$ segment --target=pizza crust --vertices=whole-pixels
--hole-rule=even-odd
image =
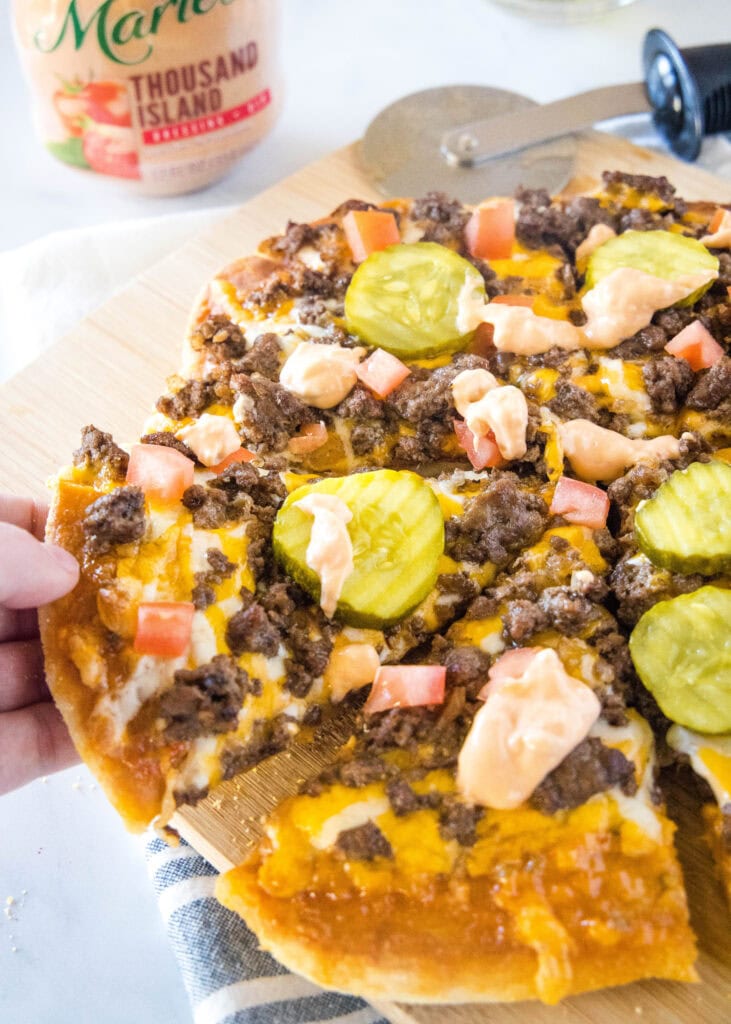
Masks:
[[[75,623],[93,621],[97,615],[95,590],[83,573],[72,593],[38,610],[40,633],[44,653],[46,678],[55,702],[59,708],[80,756],[96,776],[110,801],[132,831],[142,832],[159,812],[165,789],[165,781],[160,763],[153,758],[118,750],[103,723],[93,721],[94,692],[69,654],[64,641]],[[81,523],[87,506],[100,495],[92,488],[57,478],[54,482],[46,530],[46,540],[71,552],[83,564],[83,537]]]
[[[650,880],[665,871],[666,888],[627,932],[603,943],[578,941],[576,934],[568,937],[568,945],[554,941],[563,929],[558,920],[547,917],[536,929],[535,949],[515,941],[491,942],[493,935],[514,932],[518,916],[495,913],[487,879],[467,879],[452,885],[435,882],[428,900],[419,901],[398,893],[366,894],[340,899],[330,894],[303,893],[293,898],[276,898],[264,891],[257,878],[261,862],[257,857],[219,878],[215,894],[223,904],[241,915],[267,951],[291,970],[324,987],[370,999],[428,1003],[502,1002],[536,998],[550,1004],[571,995],[648,978],[694,982],[695,941],[689,927],[680,871],[670,845],[659,852],[663,865],[652,864]],[[631,879],[641,886],[649,865],[639,857]],[[604,877],[603,887],[623,884],[618,865]]]

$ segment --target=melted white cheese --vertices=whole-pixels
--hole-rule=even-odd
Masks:
[[[212,660],[218,652],[218,648],[215,631],[208,620],[204,611],[196,610],[193,616],[191,631],[191,639],[190,652],[196,665],[204,664]]]
[[[334,846],[340,832],[359,827],[372,821],[389,810],[390,806],[388,799],[384,798],[375,798],[369,800],[361,801],[351,804],[325,821],[317,834],[311,837],[311,845],[317,849],[323,850]]]
[[[115,738],[118,742],[122,740],[127,726],[135,717],[146,702],[156,695],[165,691],[173,684],[174,673],[185,665],[185,657],[171,658],[143,655],[139,659],[135,668],[119,692],[106,695],[96,704],[95,714],[109,720],[113,727]]]
[[[694,771],[708,782],[719,805],[723,806],[731,802],[731,735],[712,735],[700,734],[676,724],[672,726],[667,735],[668,744],[675,750],[684,754],[689,758]],[[721,765],[726,769],[723,778],[718,770]]]

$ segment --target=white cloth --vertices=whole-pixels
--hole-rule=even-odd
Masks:
[[[16,249],[0,252],[0,381],[8,378],[29,363],[129,281],[229,211],[225,206],[177,215],[136,220],[55,233]]]

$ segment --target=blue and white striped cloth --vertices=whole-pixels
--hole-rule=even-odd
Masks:
[[[148,843],[146,851],[148,867],[171,943],[192,1005],[194,1024],[304,1024],[308,1022],[327,1022],[331,1024],[387,1024],[383,1017],[361,999],[325,991],[285,969],[259,947],[256,937],[235,914],[221,906],[213,896],[217,871],[186,843],[171,848],[158,837]]]

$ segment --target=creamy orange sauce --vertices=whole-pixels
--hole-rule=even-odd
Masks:
[[[352,518],[352,513],[345,503],[334,495],[312,493],[297,501],[294,506],[313,516],[313,524],[306,556],[307,565],[317,574],[321,582],[320,606],[329,618],[334,614],[345,581],[353,570],[353,547],[346,525]]]
[[[576,419],[560,425],[558,429],[563,451],[573,470],[581,478],[588,481],[612,481],[621,475],[628,467],[637,463],[676,458],[680,455],[679,439],[666,434],[649,440],[641,439],[632,439],[583,419]]]
[[[601,706],[595,694],[583,681],[568,674],[555,651],[548,648],[538,651],[519,675],[504,677],[491,683],[485,703],[478,711],[459,755],[457,782],[459,791],[468,802],[498,809],[513,809],[524,803],[544,777],[563,760],[586,735],[600,714]]]
[[[308,404],[320,409],[329,409],[339,404],[352,390],[357,380],[355,369],[366,350],[360,348],[347,349],[339,345],[328,345],[309,342],[301,342],[286,361],[281,371],[280,384]]]

